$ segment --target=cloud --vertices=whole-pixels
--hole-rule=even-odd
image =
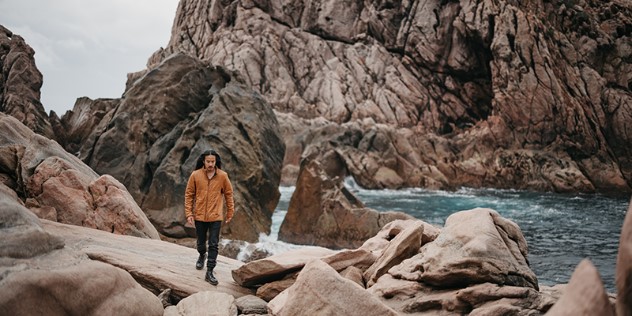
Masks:
[[[46,109],[55,111],[60,116],[73,107],[77,97],[87,96],[94,99],[120,97],[124,90],[127,73],[142,70],[151,54],[168,43],[178,3],[178,0],[137,0],[133,1],[115,0],[108,1],[86,0],[0,0],[0,23],[13,32],[23,37],[27,43],[35,50],[35,62],[44,77],[41,101]]]

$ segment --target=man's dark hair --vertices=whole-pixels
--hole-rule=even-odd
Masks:
[[[212,148],[211,150],[207,150],[202,153],[197,160],[195,170],[202,168],[204,165],[204,161],[206,157],[207,156],[211,155],[215,156],[216,160],[216,166],[218,169],[222,169],[222,163],[220,155],[214,150]]]

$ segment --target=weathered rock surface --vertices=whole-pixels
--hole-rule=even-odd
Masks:
[[[0,171],[2,182],[16,194],[25,205],[40,217],[64,223],[89,227],[116,233],[159,239],[158,233],[123,185],[109,175],[99,176],[91,169],[76,157],[70,154],[54,141],[35,133],[11,116],[0,113],[0,149]]]
[[[616,268],[616,278],[617,296],[616,311],[618,316],[628,316],[632,315],[632,199],[631,201],[622,227],[619,244]]]
[[[47,253],[55,249],[63,248],[64,242],[59,238],[44,231],[39,224],[39,219],[32,213],[27,211],[13,190],[0,183],[0,221],[2,224],[0,231],[0,235],[2,242],[0,245],[0,257],[17,258],[30,258],[42,254]]]
[[[180,301],[176,306],[171,306],[165,309],[164,316],[176,316],[199,315],[214,315],[237,316],[238,312],[235,302],[235,298],[229,294],[207,291],[202,291],[189,296]]]
[[[42,225],[45,231],[61,238],[65,243],[67,248],[80,252],[91,259],[103,262],[120,268],[132,275],[137,282],[157,295],[165,289],[171,289],[171,297],[176,301],[200,291],[215,291],[225,293],[237,297],[255,293],[251,290],[240,286],[231,280],[231,271],[240,267],[243,263],[220,255],[214,273],[219,282],[219,286],[213,286],[204,280],[205,270],[195,270],[195,264],[198,254],[196,250],[164,241],[112,234],[88,228],[66,225],[43,220]]]
[[[219,67],[182,54],[174,54],[135,80],[120,100],[79,100],[74,110],[62,118],[67,134],[65,145],[68,150],[74,152],[98,173],[108,173],[123,183],[160,232],[168,236],[183,237],[191,233],[184,229],[184,188],[201,152],[212,148],[219,152],[223,161],[223,169],[228,172],[235,192],[236,214],[230,225],[223,225],[223,235],[232,239],[256,241],[260,232],[269,233],[272,214],[280,196],[278,189],[284,148],[276,118],[270,106],[262,97],[243,84],[241,79]]]
[[[325,263],[317,259],[308,262],[299,274],[295,283],[267,304],[271,315],[314,315],[318,314],[335,315],[399,315],[395,311],[385,305],[377,298],[367,292],[355,283],[340,276],[335,270]]]
[[[39,314],[54,315],[86,315],[90,314],[109,315],[122,313],[128,315],[163,315],[163,308],[161,302],[155,295],[140,286],[128,272],[111,265],[90,260],[84,253],[75,250],[72,242],[66,242],[65,238],[41,226],[40,220],[33,215],[7,187],[0,185],[0,210],[2,243],[0,256],[0,315],[35,315]],[[59,225],[65,233],[75,228],[96,232],[112,236],[116,235],[97,230],[49,222],[53,225]],[[84,235],[82,240],[84,244],[90,238]],[[135,238],[139,240],[150,240],[142,238]]]
[[[511,285],[538,289],[537,277],[529,267],[527,256],[528,251],[526,241],[519,227],[514,223],[500,216],[495,210],[479,208],[473,210],[457,212],[449,216],[439,235],[434,241],[424,245],[419,253],[388,271],[396,277],[407,280],[423,282],[439,288],[463,287],[473,284],[488,282],[501,285]]]
[[[243,74],[246,81],[263,95],[277,111],[288,150],[286,160],[287,182],[296,174],[300,153],[320,139],[326,142],[349,130],[357,141],[345,144],[341,154],[357,182],[369,188],[413,186],[450,189],[461,186],[510,188],[557,191],[632,191],[632,139],[628,130],[632,120],[631,5],[628,1],[559,0],[540,2],[492,1],[412,1],[394,2],[349,0],[341,1],[241,1],[191,0],[179,4],[169,45],[155,53],[148,61],[149,71],[174,52],[183,52]]]
[[[40,92],[43,82],[42,74],[35,65],[34,50],[25,42],[23,38],[0,25],[0,112],[13,116],[33,131],[51,139],[56,139],[50,120],[40,101]]]
[[[560,296],[559,291],[544,287],[542,291],[538,291],[537,281],[526,263],[526,246],[516,225],[486,209],[479,209],[465,212],[448,220],[441,232],[428,237],[421,233],[428,227],[433,232],[433,227],[418,220],[396,221],[389,223],[373,238],[357,249],[345,250],[323,255],[320,259],[311,252],[300,261],[298,252],[293,254],[292,258],[278,258],[274,256],[245,264],[232,273],[235,280],[243,277],[243,271],[250,271],[248,279],[255,280],[260,273],[259,281],[249,283],[257,288],[257,296],[269,301],[268,308],[271,315],[295,315],[329,311],[334,314],[387,314],[443,315],[458,314],[481,315],[541,315],[550,309]],[[444,248],[442,252],[459,253],[473,253],[471,249],[478,248],[479,260],[461,261],[461,266],[431,267],[415,264],[420,270],[434,268],[448,274],[454,271],[460,274],[460,282],[451,282],[450,278],[446,278],[446,283],[403,277],[398,271],[409,269],[411,260],[418,256],[431,255],[427,249],[434,244],[445,245],[457,229],[467,230],[468,225],[472,227],[470,236],[479,238],[471,238],[469,243],[451,243],[450,249]],[[296,264],[279,269],[282,261],[308,262],[304,265]],[[499,274],[497,265],[506,268],[504,274],[516,277],[488,277]],[[514,257],[517,253],[522,257],[525,265],[502,263],[520,261]],[[503,243],[511,244],[503,251],[492,252]],[[276,277],[264,279],[274,269]],[[527,280],[510,285],[514,278]],[[485,230],[479,228],[490,225],[499,227]],[[370,302],[358,307],[360,301]],[[478,237],[486,234],[492,237]]]
[[[333,254],[335,252],[326,248],[312,247],[289,251],[245,264],[237,269],[232,271],[232,278],[239,284],[243,286],[251,286],[258,285],[281,279],[286,275],[301,269],[310,260],[323,257]]]
[[[324,160],[306,158],[301,167],[296,187],[289,204],[288,211],[279,230],[279,239],[285,241],[297,244],[314,245],[337,249],[344,248],[356,248],[373,236],[387,223],[397,219],[412,219],[412,216],[399,212],[387,212],[381,213],[365,207],[342,183],[343,178],[330,176],[340,174],[340,164],[335,152],[330,151]]]
[[[564,293],[557,302],[548,312],[546,315],[554,316],[559,315],[593,315],[614,316],[615,314],[613,307],[609,300],[602,281],[596,268],[588,259],[584,259],[579,263],[569,281]],[[624,299],[620,295],[619,299]]]

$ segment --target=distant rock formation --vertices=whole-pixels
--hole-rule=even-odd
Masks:
[[[324,159],[318,160],[308,158],[303,160],[296,187],[289,204],[287,213],[279,230],[279,239],[290,243],[306,245],[313,245],[336,249],[359,247],[364,241],[378,233],[385,224],[397,219],[414,219],[410,215],[400,212],[381,212],[368,208],[343,186],[343,177],[336,177],[342,164],[337,154],[333,150],[323,154]]]
[[[17,118],[21,122],[35,132],[51,139],[56,139],[50,120],[40,101],[40,89],[43,83],[42,75],[35,65],[34,50],[25,42],[23,38],[0,25],[0,111]]]
[[[278,189],[285,146],[281,138],[278,123],[270,105],[258,94],[243,84],[242,79],[218,67],[184,54],[174,54],[132,82],[121,99],[78,100],[74,109],[61,119],[67,135],[62,142],[67,150],[75,153],[98,173],[111,175],[123,183],[160,232],[171,237],[183,237],[195,232],[184,227],[184,192],[188,178],[200,154],[209,149],[216,149],[222,157],[224,170],[228,172],[235,192],[236,215],[230,225],[222,225],[224,237],[254,242],[258,240],[259,233],[270,233],[271,217],[280,196]]]
[[[285,159],[285,178],[288,184],[295,178],[301,153],[310,145],[350,131],[353,136],[343,150],[350,174],[363,186],[370,188],[426,187],[450,189],[460,186],[510,188],[567,192],[630,192],[632,185],[632,137],[628,131],[632,116],[632,68],[630,47],[632,40],[632,7],[629,1],[556,0],[543,2],[485,1],[320,1],[183,1],[179,4],[169,45],[155,52],[147,63],[150,70],[174,52],[183,52],[242,74],[247,82],[264,96],[277,112],[288,150]],[[129,75],[130,80],[137,78],[141,73]]]
[[[39,217],[59,222],[103,230],[113,233],[158,239],[159,234],[127,190],[120,182],[108,175],[100,176],[76,157],[66,151],[54,141],[35,133],[12,117],[0,112],[0,128],[3,132],[0,136],[0,182],[13,191],[26,206]]]

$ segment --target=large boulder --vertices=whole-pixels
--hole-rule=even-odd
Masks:
[[[40,101],[40,92],[43,82],[42,74],[35,65],[34,51],[21,36],[13,33],[0,24],[0,111],[16,118],[22,123],[35,132],[51,139],[56,139],[51,122]]]
[[[311,261],[305,265],[294,284],[267,304],[271,315],[279,316],[286,315],[314,315],[318,314],[339,315],[398,315],[396,312],[352,281],[344,278],[326,263],[316,259]]]
[[[249,87],[236,75],[191,56],[175,53],[135,80],[119,101],[98,100],[91,102],[78,102],[73,112],[62,118],[68,132],[66,148],[74,152],[98,173],[108,173],[123,183],[160,232],[169,236],[183,237],[194,233],[184,228],[184,188],[199,156],[204,150],[215,149],[222,157],[224,170],[228,172],[235,194],[236,213],[231,225],[223,225],[223,235],[229,238],[255,242],[261,233],[269,233],[272,214],[280,196],[278,187],[284,149],[275,115],[267,102]],[[87,115],[94,112],[103,118],[97,123]]]
[[[199,315],[215,315],[238,316],[238,310],[235,304],[235,298],[228,294],[208,291],[202,291],[189,296],[182,300],[175,306],[166,307],[164,316],[176,316]]]
[[[394,277],[412,281],[417,281],[441,288],[460,287],[487,282],[503,285],[511,285],[538,289],[537,277],[529,267],[527,256],[528,251],[526,241],[519,227],[511,221],[500,216],[495,210],[478,208],[471,210],[454,213],[447,218],[445,225],[435,240],[423,246],[420,252],[389,271]]]
[[[4,131],[0,136],[0,172],[2,182],[15,192],[28,208],[40,217],[63,223],[89,227],[119,234],[125,234],[158,239],[159,234],[122,184],[110,176],[106,175],[100,176],[76,157],[70,154],[54,141],[35,133],[12,117],[0,112],[0,129]]]
[[[0,217],[3,223],[0,228],[0,235],[3,240],[0,253],[0,315],[33,315],[37,314],[58,315],[81,315],[96,314],[107,315],[123,313],[127,315],[162,315],[164,309],[159,299],[149,291],[140,286],[129,273],[119,268],[105,263],[89,260],[85,254],[77,251],[72,243],[66,243],[65,238],[46,230],[38,219],[23,205],[14,192],[0,183]],[[99,232],[101,231],[73,226],[67,226],[66,234],[74,227]],[[110,233],[101,232],[110,236],[116,236]]]
[[[399,212],[387,212],[381,213],[366,207],[343,184],[344,166],[335,152],[329,150],[328,154],[318,157],[327,157],[323,160],[310,157],[306,157],[302,163],[296,188],[289,203],[288,211],[279,230],[279,239],[288,242],[307,245],[316,245],[335,249],[359,247],[368,239],[374,236],[386,224],[397,219],[413,219],[410,215]]]

